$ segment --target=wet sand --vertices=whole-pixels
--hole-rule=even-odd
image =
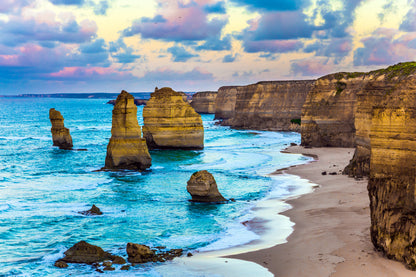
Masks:
[[[286,201],[294,207],[283,213],[291,219],[295,224],[293,233],[288,237],[288,242],[266,249],[229,256],[229,258],[235,258],[255,262],[266,268],[276,276],[283,277],[320,276],[357,277],[361,276],[396,277],[416,276],[416,272],[409,271],[400,263],[389,260],[375,250],[371,242],[369,230],[370,220],[369,201],[367,191],[367,180],[358,181],[340,174],[353,155],[354,149],[350,148],[315,148],[307,149],[297,146],[287,148],[288,153],[300,153],[319,157],[316,161],[284,170],[283,173],[297,175],[320,186],[313,192],[292,200]],[[328,173],[322,176],[323,171]]]

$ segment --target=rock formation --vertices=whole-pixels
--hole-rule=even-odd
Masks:
[[[132,243],[128,243],[126,249],[128,256],[128,261],[133,264],[137,264],[149,262],[164,262],[180,256],[182,255],[183,251],[182,249],[173,249],[166,251],[161,250],[165,247],[160,247],[156,250],[151,250],[149,246],[138,244]]]
[[[112,114],[112,127],[111,131],[112,135],[107,148],[107,155],[105,161],[105,170],[114,170],[125,169],[138,170],[142,171],[151,166],[151,158],[145,140],[141,136],[141,129],[138,123],[137,116],[137,107],[134,103],[134,97],[125,91],[122,91],[117,98]]]
[[[223,125],[227,125],[227,120],[234,117],[234,111],[237,98],[237,90],[238,86],[226,86],[219,88],[215,102],[215,119],[220,120],[222,120]]]
[[[316,82],[315,85],[308,95],[302,109],[301,144],[305,146],[323,147],[327,146],[334,147],[355,147],[355,127],[354,123],[355,117],[357,93],[362,89],[363,81],[363,73],[336,73],[319,78]]]
[[[191,194],[193,202],[222,202],[227,201],[220,193],[217,188],[217,184],[212,174],[205,170],[204,170],[193,173],[190,179],[187,183],[187,191]]]
[[[56,110],[52,107],[49,111],[49,116],[52,126],[51,130],[53,142],[53,146],[57,146],[61,149],[69,150],[73,148],[72,138],[70,134],[69,129],[64,127],[64,119],[60,112]]]
[[[58,267],[65,267],[65,263],[81,263],[90,264],[102,262],[106,260],[116,261],[120,264],[126,263],[124,259],[118,256],[116,256],[104,251],[102,248],[88,243],[84,241],[80,241],[73,246],[64,253],[65,257],[57,261],[55,264]]]
[[[146,105],[146,104],[148,100],[142,99],[134,99],[134,102],[136,106]],[[110,100],[106,103],[108,104],[115,105],[116,101],[117,100]]]
[[[227,123],[233,128],[242,129],[271,130],[276,131],[300,131],[300,123],[302,108],[308,93],[312,88],[315,81],[271,81],[267,82],[261,82],[246,86],[241,86],[237,88],[237,94],[234,115]]]
[[[416,270],[416,189],[415,185],[416,175],[416,108],[414,104],[416,100],[416,63],[405,63],[396,65],[379,72],[378,78],[374,79],[375,85],[387,82],[382,98],[380,89],[376,91],[378,101],[373,103],[371,110],[371,122],[368,135],[370,139],[370,174],[368,186],[370,201],[371,223],[371,239],[376,248],[383,251],[387,257],[403,262],[409,269]]]
[[[87,215],[102,215],[102,213],[100,209],[96,206],[93,204],[91,208],[92,209],[88,209],[90,210],[80,212],[80,214]]]
[[[215,114],[215,103],[217,95],[217,91],[206,91],[202,92],[198,92],[193,95],[192,98],[191,106],[193,107],[195,111],[201,114]]]
[[[155,90],[147,104],[143,110],[143,118],[144,122],[143,131],[143,135],[146,140],[147,144],[150,149],[203,149],[204,143],[204,131],[201,116],[191,107],[189,103],[184,101],[183,97],[183,93],[176,92],[170,88],[163,88]]]

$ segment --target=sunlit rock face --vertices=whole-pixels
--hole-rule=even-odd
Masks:
[[[216,109],[215,108],[215,103],[217,95],[217,91],[205,91],[201,92],[198,92],[193,95],[191,105],[197,113],[204,114],[214,114]]]
[[[53,146],[57,146],[61,149],[65,149],[67,150],[72,149],[73,145],[72,140],[69,129],[64,126],[64,119],[60,112],[53,108],[49,110],[49,116],[52,126],[51,130],[53,142]]]
[[[222,202],[227,201],[221,194],[218,190],[217,184],[212,174],[205,170],[201,170],[192,174],[191,178],[187,181],[187,191],[191,194],[193,202]]]
[[[223,125],[227,125],[227,120],[233,118],[234,116],[234,111],[236,103],[237,95],[237,90],[238,86],[225,86],[219,88],[215,102],[215,119],[218,120],[222,120]]]
[[[141,137],[141,129],[138,123],[137,116],[137,107],[134,102],[134,97],[125,91],[122,91],[117,98],[112,114],[112,127],[111,131],[112,135],[107,148],[107,155],[105,161],[105,165],[104,169],[112,170],[127,169],[143,171],[151,166],[151,159],[145,139]]]
[[[204,145],[204,131],[201,116],[191,107],[189,103],[185,101],[182,94],[169,88],[161,88],[152,93],[150,98],[143,110],[143,118],[144,122],[143,131],[143,135],[147,142],[149,149],[203,149]]]
[[[313,89],[308,94],[302,110],[301,141],[303,146],[323,147],[327,146],[332,147],[355,147],[355,127],[354,123],[355,117],[357,93],[362,89],[363,82],[361,73],[357,76],[347,73],[336,73],[319,78],[316,82]]]

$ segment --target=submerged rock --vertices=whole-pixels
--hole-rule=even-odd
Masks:
[[[64,127],[64,119],[60,112],[56,110],[52,107],[49,111],[49,118],[51,122],[52,126],[51,130],[53,142],[53,146],[58,146],[60,149],[71,150],[73,146],[72,139],[68,128]]]
[[[116,256],[104,251],[102,248],[88,243],[84,241],[80,241],[73,246],[64,253],[65,257],[59,260],[55,264],[55,266],[63,264],[62,262],[69,263],[79,263],[90,264],[102,262],[108,260],[112,261],[117,259],[119,261],[121,257]]]
[[[117,98],[112,114],[112,134],[107,149],[107,155],[105,161],[105,166],[103,169],[117,170],[121,169],[144,170],[151,166],[151,158],[146,144],[146,140],[141,137],[141,129],[138,123],[137,116],[137,107],[134,103],[134,97],[127,92],[123,90]]]
[[[212,174],[205,170],[204,170],[193,173],[190,179],[187,183],[187,191],[193,196],[191,201],[198,202],[222,202],[227,201],[220,193],[217,188],[217,184]]]
[[[156,89],[147,103],[143,110],[143,118],[144,122],[143,131],[143,135],[146,140],[147,144],[150,149],[203,149],[204,145],[204,131],[201,116],[192,108],[188,102],[184,101],[184,97],[183,93],[177,92],[169,88],[164,88],[160,89]]]
[[[80,212],[81,214],[86,215],[102,215],[102,213],[100,209],[96,206],[93,204],[91,208],[92,209],[88,209],[90,210]]]

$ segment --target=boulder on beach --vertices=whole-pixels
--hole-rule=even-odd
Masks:
[[[52,126],[51,130],[53,142],[53,146],[58,146],[60,149],[71,150],[73,146],[72,139],[71,135],[70,134],[69,129],[64,126],[64,119],[60,112],[56,110],[52,107],[49,111],[49,118],[51,122]]]
[[[111,131],[112,135],[108,144],[104,170],[115,170],[126,169],[143,171],[151,166],[151,157],[148,150],[145,139],[141,137],[141,129],[137,119],[137,107],[134,103],[134,96],[123,90],[117,98],[112,114],[112,127]]]
[[[147,142],[149,149],[203,149],[204,145],[204,130],[201,117],[191,106],[188,102],[184,100],[184,94],[166,87],[159,89],[155,89],[143,110],[143,135]]]
[[[190,179],[187,183],[187,191],[191,194],[193,202],[222,202],[227,201],[221,194],[218,190],[216,182],[212,174],[205,170],[204,170],[193,173]]]
[[[61,261],[62,262],[69,263],[79,263],[90,264],[102,262],[106,260],[110,260],[111,261],[115,260],[120,261],[121,257],[113,255],[105,251],[100,247],[90,244],[84,241],[80,241],[73,246],[64,253],[65,257],[57,261],[54,265],[62,265]]]

